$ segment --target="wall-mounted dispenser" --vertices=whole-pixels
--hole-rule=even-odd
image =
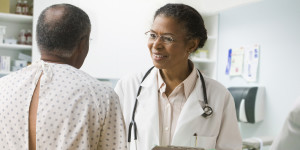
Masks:
[[[239,122],[255,123],[261,121],[264,119],[264,107],[265,95],[264,97],[265,88],[263,87],[230,87],[228,89],[232,95],[234,99],[235,103],[237,118]]]

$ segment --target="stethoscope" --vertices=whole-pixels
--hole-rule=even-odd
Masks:
[[[201,83],[202,83],[203,93],[205,105],[203,108],[204,112],[202,115],[205,118],[210,118],[208,117],[212,116],[213,112],[212,108],[208,105],[207,97],[206,88],[203,76],[202,76],[201,72],[197,69],[198,73],[199,72]],[[137,98],[140,94],[142,87],[140,84],[138,91],[135,102],[132,115],[132,119],[129,126],[128,138],[128,142],[131,142],[131,135],[132,127],[134,127],[134,140],[137,140],[137,128],[136,123],[134,117],[135,119],[135,114],[138,100]],[[147,71],[143,78],[141,82],[142,83],[144,80],[149,74],[154,67],[154,66]]]

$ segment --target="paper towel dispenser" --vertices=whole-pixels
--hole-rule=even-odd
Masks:
[[[228,89],[232,95],[234,99],[235,103],[237,118],[239,122],[255,123],[261,121],[264,119],[264,98],[265,100],[264,93],[264,87],[230,87]]]

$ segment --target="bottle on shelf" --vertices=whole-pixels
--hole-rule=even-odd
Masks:
[[[6,33],[6,26],[0,26],[0,44],[4,43],[4,37]]]
[[[26,40],[25,44],[28,45],[32,45],[32,35],[31,30],[27,30],[27,32],[25,34]]]
[[[22,14],[25,15],[29,15],[29,8],[28,1],[26,0],[23,1],[22,10]]]
[[[15,13],[18,14],[22,14],[22,8],[23,4],[22,4],[21,0],[18,0],[16,6],[16,8]]]
[[[31,15],[32,17],[33,13],[33,5],[32,3],[29,7],[29,15]]]
[[[21,29],[19,33],[18,42],[18,44],[26,44],[26,38],[25,33],[26,35],[25,29]]]

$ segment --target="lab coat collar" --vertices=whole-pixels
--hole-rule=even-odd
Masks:
[[[193,120],[197,120],[198,117],[203,117],[201,116],[204,112],[203,107],[204,104],[202,84],[200,80],[199,79],[200,75],[198,74],[199,77],[198,78],[194,89],[191,94],[188,98],[182,110],[178,119],[177,124],[172,141],[172,144],[179,145],[182,143],[182,134],[189,134],[192,136],[194,133],[193,129],[192,129],[188,131],[187,130],[183,131],[183,129],[187,129],[192,127],[188,127],[192,125],[193,125]]]
[[[146,141],[143,141],[151,146],[159,145],[159,123],[158,96],[157,77],[157,73],[158,69],[154,68],[147,77],[141,84],[142,88],[140,94],[137,98],[138,100],[138,104],[137,108],[141,110],[140,113],[136,113],[144,116],[138,119],[137,117],[136,120],[138,122],[149,123],[151,127],[146,130],[150,130],[146,136],[142,138]],[[147,117],[146,121],[143,117]],[[149,120],[151,120],[150,122],[146,122]],[[138,137],[139,140],[142,137]]]
[[[152,87],[154,84],[157,85],[157,75],[158,69],[155,67],[154,67],[149,74],[141,84],[142,87]]]

